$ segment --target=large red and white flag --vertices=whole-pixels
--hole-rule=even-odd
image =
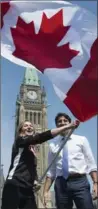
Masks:
[[[85,121],[92,117],[98,113],[97,96],[98,98],[97,89],[97,80],[98,76],[97,71],[97,55],[96,55],[98,43],[97,34],[97,18],[92,14],[86,10],[68,2],[35,2],[37,3],[32,2],[14,1],[9,2],[1,3],[1,13],[2,11],[1,20],[1,55],[6,58],[15,63],[26,67],[30,67],[34,66],[43,73],[48,76],[52,83],[57,94],[60,98],[68,107],[74,115],[77,118],[81,121]]]

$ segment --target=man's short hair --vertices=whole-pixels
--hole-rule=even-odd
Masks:
[[[55,118],[55,123],[57,126],[58,119],[63,116],[69,121],[70,124],[71,122],[71,118],[65,113],[58,113]]]

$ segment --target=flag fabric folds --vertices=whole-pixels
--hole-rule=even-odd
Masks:
[[[11,61],[19,65],[26,67],[30,67],[34,66],[41,72],[48,76],[52,83],[56,93],[61,100],[70,110],[74,115],[78,119],[83,122],[98,114],[98,107],[97,103],[98,99],[97,86],[97,80],[98,76],[97,71],[97,49],[98,45],[97,30],[97,20],[96,16],[92,14],[88,11],[76,5],[72,4],[68,2],[31,2],[15,1],[1,3],[1,55]]]

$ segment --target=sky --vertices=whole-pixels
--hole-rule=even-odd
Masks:
[[[15,104],[17,95],[19,92],[20,86],[23,80],[25,69],[25,68],[18,65],[14,64],[7,60],[3,58],[1,58],[1,159],[3,166],[4,164],[3,170],[4,168],[4,176],[6,177],[10,164],[11,152],[12,145],[14,141],[15,121]],[[47,95],[47,100],[48,104],[50,104],[47,110],[48,124],[48,128],[52,128],[55,127],[54,120],[55,117],[58,112],[64,112],[68,114],[74,119],[74,117],[70,111],[59,99],[56,95],[51,84],[51,83],[46,76],[39,73],[38,73],[41,80],[42,86],[44,84]],[[80,124],[79,128],[74,132],[77,134],[82,135],[87,137],[91,146],[95,158],[97,161],[97,118],[96,116],[94,117],[88,121]],[[97,15],[97,5],[96,1],[73,1],[74,4],[78,4],[78,5],[87,9],[96,15]]]

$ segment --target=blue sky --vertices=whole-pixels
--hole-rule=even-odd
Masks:
[[[2,107],[1,112],[1,154],[2,162],[4,166],[4,176],[6,177],[10,163],[11,152],[11,148],[14,140],[15,122],[15,117],[13,117],[15,114],[15,104],[17,95],[19,91],[20,86],[23,79],[25,68],[24,68],[12,63],[6,59],[2,58],[1,61],[1,103]],[[43,75],[39,74],[42,83],[45,87],[47,95],[48,104],[52,104],[48,108],[47,115],[48,113],[48,127],[51,128],[55,127],[54,121],[55,115],[59,112],[65,112],[69,114],[72,118],[74,118],[70,111],[69,110],[64,104],[60,102],[59,98],[56,96],[51,84],[47,77]],[[94,117],[88,121],[84,123],[81,123],[79,128],[76,131],[77,134],[86,136],[88,139],[92,149],[95,158],[97,161],[97,117]],[[75,3],[87,9],[93,13],[97,15],[97,5],[96,1],[73,1],[73,3]]]

